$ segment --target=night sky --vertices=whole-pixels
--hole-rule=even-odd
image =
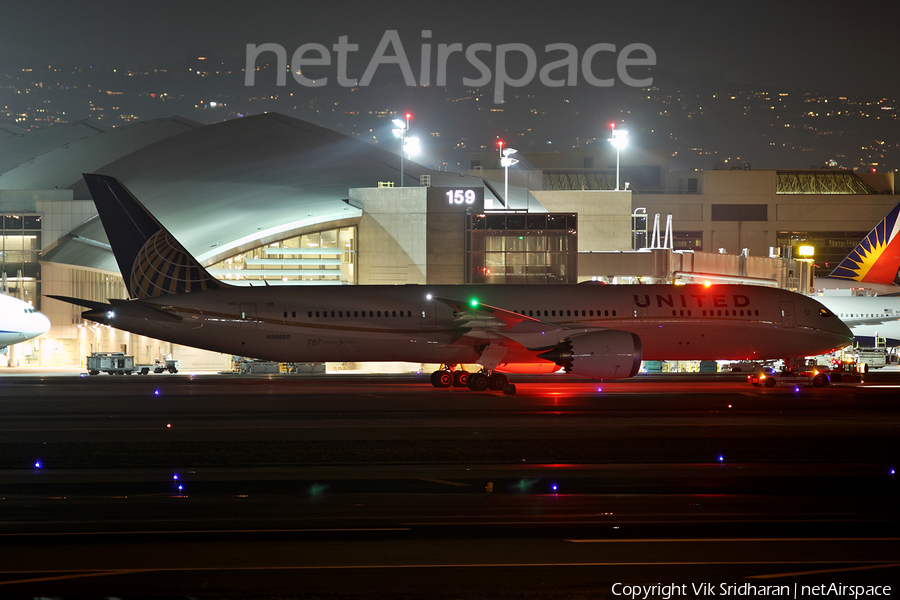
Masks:
[[[0,99],[12,86],[37,86],[64,121],[93,117],[124,125],[107,105],[105,114],[87,110],[87,100],[65,105],[46,87],[125,91],[116,110],[139,120],[180,114],[206,123],[264,111],[282,112],[378,144],[390,132],[374,112],[413,110],[420,132],[430,132],[435,158],[426,164],[463,165],[466,153],[489,149],[496,138],[517,139],[521,150],[540,151],[584,147],[584,143],[605,143],[605,125],[614,119],[631,127],[635,145],[670,150],[673,169],[712,168],[714,164],[751,162],[757,168],[805,168],[834,159],[847,168],[900,169],[900,78],[895,67],[900,56],[900,2],[889,0],[856,4],[835,1],[695,2],[655,1],[614,2],[454,1],[343,2],[113,1],[7,0],[0,10],[0,67],[15,84],[0,90]],[[529,86],[505,89],[503,114],[484,105],[496,99],[496,50],[480,54],[493,77],[487,85],[465,86],[462,79],[480,77],[477,68],[459,51],[448,60],[446,93],[407,86],[397,64],[380,65],[370,86],[353,89],[338,84],[337,53],[332,50],[342,36],[360,48],[348,54],[347,78],[361,78],[380,41],[388,30],[397,30],[414,77],[419,78],[423,44],[431,44],[431,83],[435,83],[439,44],[524,44],[536,52],[537,72]],[[245,87],[242,74],[248,44],[278,43],[290,57],[302,44],[319,44],[332,52],[331,66],[304,66],[304,76],[329,79],[325,87],[305,87],[288,76],[286,87],[275,86],[274,54],[264,53],[272,65],[259,73],[255,90]],[[614,87],[595,87],[586,82],[580,60],[587,48],[599,43],[614,44],[617,52],[630,44],[645,44],[655,52],[656,65],[629,68],[634,79],[652,77],[655,91],[641,95],[618,76],[615,53],[598,52],[591,65],[596,77],[614,81]],[[563,55],[545,51],[546,44],[572,44],[578,52],[577,85],[551,88],[537,74]],[[226,79],[184,81],[200,55],[231,70]],[[71,66],[118,72],[116,81],[47,75],[47,69]],[[146,76],[130,88],[122,80],[125,70],[169,69],[165,84]],[[141,93],[155,91],[179,92],[184,103],[153,106]],[[33,114],[47,99],[34,93],[31,105],[14,98],[9,110]],[[215,97],[229,99],[229,113],[222,116],[198,110]],[[523,75],[525,63],[521,54],[512,51],[507,61],[510,78]],[[476,111],[456,100],[474,94],[481,100]],[[552,70],[552,79],[565,79],[566,68]],[[849,97],[843,108],[835,106],[841,96]],[[33,68],[34,76],[22,76],[24,67]],[[810,94],[821,96],[808,105]]]
[[[582,50],[600,41],[616,44],[617,48],[636,41],[650,45],[657,54],[657,69],[682,74],[706,74],[746,84],[851,94],[864,93],[900,97],[900,80],[895,69],[900,53],[900,3],[891,1],[856,3],[834,1],[702,2],[655,1],[651,2],[416,1],[404,2],[314,2],[156,1],[152,2],[9,0],[3,4],[0,26],[0,56],[33,58],[52,65],[62,62],[114,66],[132,62],[148,66],[200,53],[229,57],[243,57],[246,44],[279,43],[291,52],[302,43],[315,42],[331,47],[342,34],[360,45],[359,55],[370,56],[385,30],[398,29],[408,53],[417,55],[421,29],[433,30],[432,43],[524,43],[534,48],[540,58],[543,44],[569,42]]]

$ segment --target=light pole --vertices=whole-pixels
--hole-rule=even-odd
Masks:
[[[620,179],[619,175],[620,155],[620,150],[626,147],[628,142],[627,137],[628,132],[626,130],[616,129],[615,123],[611,123],[610,125],[612,129],[612,136],[609,140],[616,149],[617,162],[616,163],[616,191],[619,191],[619,183]]]
[[[400,139],[400,187],[404,187],[404,151],[406,151],[406,135],[409,129],[409,120],[411,116],[410,112],[405,114],[406,119],[405,123],[402,119],[393,119],[392,123],[397,127],[392,130],[393,134]]]
[[[519,163],[518,159],[512,158],[510,156],[518,151],[508,147],[501,150],[501,165],[504,169],[505,173],[504,200],[505,207],[509,209],[508,196],[508,173],[509,167]]]
[[[411,158],[420,152],[419,137],[406,137],[403,147],[407,155],[407,158],[411,160]]]

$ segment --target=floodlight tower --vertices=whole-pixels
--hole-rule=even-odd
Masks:
[[[612,131],[612,136],[609,140],[616,149],[617,162],[616,165],[616,191],[619,191],[620,171],[619,167],[620,165],[620,150],[626,147],[628,141],[627,137],[628,133],[626,130],[617,129],[614,122],[610,124]]]
[[[411,114],[407,112],[405,116],[406,120],[405,122],[401,119],[393,119],[392,122],[396,128],[392,130],[393,134],[400,139],[400,187],[404,187],[404,151],[406,151],[406,135],[409,129],[409,122]]]
[[[508,147],[501,150],[501,165],[504,169],[505,173],[504,198],[504,203],[506,208],[509,208],[508,197],[508,173],[509,167],[517,164],[520,160],[510,157],[518,151]]]

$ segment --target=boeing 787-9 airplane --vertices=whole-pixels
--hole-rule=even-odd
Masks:
[[[83,317],[134,333],[176,343],[230,354],[284,362],[365,361],[405,361],[445,365],[431,376],[436,388],[464,382],[473,390],[502,389],[509,384],[505,373],[553,371],[561,368],[575,376],[610,379],[632,377],[643,360],[740,359],[784,358],[822,353],[847,345],[853,336],[840,319],[813,298],[781,290],[754,286],[543,284],[521,285],[277,286],[236,287],[213,278],[116,178],[88,173],[85,178],[132,299],[95,302],[57,296],[51,297],[88,308]],[[479,364],[482,371],[469,374],[452,368],[462,364]]]

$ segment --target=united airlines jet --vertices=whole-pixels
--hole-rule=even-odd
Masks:
[[[111,299],[106,303],[56,296],[51,297],[88,308],[84,318],[145,336],[219,352],[284,362],[365,361],[405,361],[446,365],[431,376],[435,387],[464,384],[475,390],[502,389],[509,384],[505,372],[534,372],[563,369],[569,374],[590,378],[626,378],[637,374],[641,360],[742,359],[784,358],[822,353],[847,345],[852,337],[846,325],[813,298],[781,290],[754,286],[548,284],[516,285],[285,286],[236,287],[213,278],[117,179],[89,173],[84,175],[129,292],[130,300]],[[479,364],[482,371],[469,374],[452,368],[462,364]]]

